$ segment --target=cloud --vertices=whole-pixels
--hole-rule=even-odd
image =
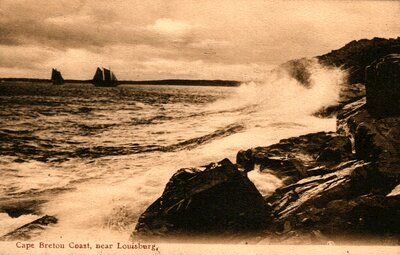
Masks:
[[[174,77],[206,77],[213,78],[254,77],[261,73],[262,69],[294,58],[315,56],[340,47],[352,40],[377,36],[384,37],[394,37],[400,35],[400,22],[398,18],[400,4],[393,1],[384,2],[366,1],[343,2],[339,1],[231,1],[227,0],[181,1],[175,0],[167,1],[155,0],[151,1],[65,0],[51,1],[43,0],[0,0],[0,68],[0,76],[8,76],[9,72],[22,73],[16,69],[25,70],[26,76],[30,74],[48,77],[48,69],[52,66],[62,69],[72,78],[91,78],[93,70],[97,65],[113,66],[116,73],[127,79],[145,78],[152,79]]]
[[[0,67],[7,68],[28,68],[32,69],[40,67],[40,65],[46,62],[51,59],[53,55],[52,52],[35,46],[31,47],[0,46]]]
[[[192,26],[188,24],[181,21],[174,20],[167,18],[163,18],[161,19],[157,19],[154,24],[147,26],[147,30],[148,29],[157,33],[172,36],[181,36],[187,34],[192,28]]]
[[[7,45],[42,45],[59,49],[78,48],[86,48],[89,50],[108,45],[119,44],[138,44],[150,42],[158,43],[151,34],[139,26],[122,26],[117,14],[107,5],[100,3],[82,1],[73,1],[70,3],[67,1],[38,1],[34,3],[30,1],[6,1],[2,7],[2,14],[0,18],[0,44]]]

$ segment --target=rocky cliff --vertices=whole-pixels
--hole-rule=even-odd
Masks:
[[[366,92],[367,102],[366,107],[370,113],[376,116],[396,116],[400,115],[400,54],[390,54],[382,58],[378,59],[366,68]]]
[[[389,54],[396,53],[400,53],[400,37],[399,37],[395,39],[374,38],[370,40],[366,39],[362,39],[357,41],[351,41],[343,47],[339,49],[331,51],[332,52],[316,57],[323,65],[339,67],[348,70],[348,84],[365,83],[365,68],[371,64],[372,62]]]
[[[397,244],[400,239],[400,120],[398,109],[399,73],[397,56],[384,54],[397,51],[400,39],[386,40],[376,38],[372,40],[362,40],[350,43],[341,49],[319,57],[320,61],[332,65],[342,65],[351,70],[349,79],[354,82],[365,82],[361,77],[368,65],[366,78],[367,96],[343,105],[337,118],[337,133],[320,132],[282,140],[276,144],[239,151],[235,165],[226,160],[208,166],[203,169],[187,169],[179,170],[168,183],[162,196],[149,207],[141,216],[132,237],[137,238],[171,237],[177,234],[185,236],[202,235],[246,234],[250,232],[256,235],[252,240],[260,243],[281,242],[320,243],[329,240],[341,241],[351,238],[365,238],[387,244]],[[267,172],[281,178],[284,184],[271,195],[262,198],[247,176],[248,171]],[[306,84],[307,76],[300,77]],[[389,108],[397,103],[393,109]]]

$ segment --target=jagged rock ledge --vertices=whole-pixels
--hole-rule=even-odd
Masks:
[[[344,105],[337,119],[337,133],[320,132],[282,140],[278,143],[267,147],[259,147],[239,152],[237,156],[237,165],[225,160],[201,169],[181,169],[171,178],[162,196],[143,213],[131,238],[167,238],[181,236],[185,238],[198,235],[207,236],[241,234],[248,239],[248,232],[255,234],[252,240],[261,243],[320,243],[328,240],[343,241],[354,238],[373,240],[381,244],[399,244],[400,236],[400,127],[400,113],[397,108],[391,109],[387,115],[384,108],[398,102],[400,85],[397,70],[399,57],[391,55],[378,60],[368,67],[367,78],[367,100],[363,98]],[[258,171],[271,173],[284,180],[284,184],[271,195],[263,199],[245,174],[250,171]],[[396,95],[385,99],[380,95],[387,95],[391,91]],[[386,73],[384,79],[378,78],[382,72]]]

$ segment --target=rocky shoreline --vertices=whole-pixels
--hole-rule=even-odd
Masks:
[[[349,71],[349,85],[341,90],[341,98],[337,105],[328,106],[314,115],[321,117],[337,116],[337,131],[313,133],[282,140],[276,144],[239,151],[235,163],[225,159],[203,167],[180,169],[169,180],[161,197],[146,209],[140,217],[130,239],[211,241],[220,240],[235,242],[294,244],[318,244],[330,242],[345,242],[351,239],[373,241],[379,244],[400,245],[400,53],[400,39],[375,39],[354,41],[339,49],[317,58],[325,66],[341,66]],[[56,217],[38,214],[38,219],[3,236],[0,240],[28,239],[43,232],[47,225],[58,223]],[[265,197],[261,194],[247,176],[250,171],[273,174],[283,181],[284,185]],[[294,60],[285,65],[290,73],[307,84],[304,61]],[[20,208],[16,205],[4,204],[0,210],[16,217],[25,212],[39,211],[39,203],[32,203],[28,208]]]
[[[320,132],[282,140],[278,143],[265,147],[252,148],[238,152],[235,165],[227,159],[201,168],[180,169],[169,181],[163,193],[141,216],[132,235],[131,239],[175,239],[186,238],[238,240],[249,240],[254,243],[325,243],[329,241],[343,242],[369,240],[382,244],[400,245],[400,124],[400,56],[399,52],[400,38],[387,40],[375,38],[350,43],[341,49],[319,58],[320,63],[333,65],[340,64],[349,70],[349,87],[342,92],[341,100],[338,105],[325,108],[317,115],[326,116],[337,115],[337,132]],[[284,184],[271,195],[263,197],[247,177],[248,171],[258,171],[270,173],[282,179]],[[302,82],[306,83],[307,77],[299,74],[298,70],[290,69]],[[360,87],[366,85],[366,96]],[[361,76],[366,68],[367,72],[365,79]],[[345,55],[350,63],[342,61]],[[299,67],[304,68],[303,59]]]

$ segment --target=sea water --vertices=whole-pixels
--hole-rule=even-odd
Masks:
[[[32,240],[104,240],[127,241],[141,213],[160,196],[170,177],[180,168],[201,166],[227,158],[234,162],[238,150],[272,144],[284,138],[314,132],[335,130],[335,119],[314,118],[313,113],[322,107],[335,102],[343,76],[341,70],[325,69],[318,66],[312,70],[312,87],[304,87],[294,79],[281,73],[271,73],[265,81],[256,83],[245,83],[238,87],[125,85],[109,88],[98,88],[88,84],[67,84],[58,86],[44,83],[0,82],[0,202],[39,203],[38,211],[27,211],[22,215],[10,215],[4,212],[0,213],[0,236],[45,214],[57,217],[58,223],[48,228]],[[248,176],[265,197],[282,184],[278,177],[252,170]]]

